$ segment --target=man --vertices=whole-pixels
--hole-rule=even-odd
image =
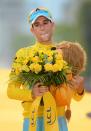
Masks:
[[[49,11],[44,8],[38,8],[34,10],[33,10],[28,17],[28,20],[30,24],[30,29],[33,34],[34,34],[36,41],[35,45],[32,47],[23,48],[19,50],[16,54],[16,57],[22,57],[22,54],[25,55],[29,53],[30,48],[44,49],[45,48],[49,50],[53,47],[54,47],[53,40],[52,40],[54,29],[54,22],[51,15],[50,15]],[[12,77],[15,76],[14,70],[12,68],[10,76],[10,81],[8,85],[7,93],[9,97],[13,99],[20,100],[22,101],[22,106],[23,104],[24,111],[23,116],[24,114],[24,120],[23,131],[28,131],[29,129],[30,122],[30,118],[29,114],[30,112],[31,106],[34,100],[39,96],[43,96],[44,93],[48,91],[48,87],[42,85],[42,83],[36,83],[33,88],[32,91],[25,87],[19,83],[12,80]],[[58,117],[59,131],[68,131],[66,122],[65,117],[65,107],[57,107],[58,113]],[[40,106],[38,114],[39,117],[37,121],[37,131],[43,131],[44,129],[43,109],[43,104],[42,102],[42,106]],[[77,86],[76,89],[76,95],[77,93],[80,100],[83,95],[83,90],[84,90],[82,86],[79,86],[81,82],[83,81],[78,78],[75,82],[73,80],[73,84]]]

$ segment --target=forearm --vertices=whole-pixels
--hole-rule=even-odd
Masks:
[[[20,85],[12,82],[8,84],[7,93],[7,94],[9,98],[23,101],[32,101],[33,100],[32,97],[31,90],[25,89],[21,89],[20,86],[22,85]]]

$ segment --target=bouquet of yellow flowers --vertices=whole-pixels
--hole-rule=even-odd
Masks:
[[[48,86],[53,85],[57,85],[61,84],[65,82],[67,82],[67,72],[68,74],[70,70],[71,72],[71,70],[66,61],[64,61],[61,53],[56,50],[49,50],[43,49],[45,50],[40,49],[42,50],[31,50],[29,54],[23,57],[18,57],[18,58],[16,57],[12,66],[15,73],[16,73],[16,77],[13,79],[15,79],[23,84],[27,85],[28,88],[32,88],[35,83],[37,82],[41,82],[45,85]]]

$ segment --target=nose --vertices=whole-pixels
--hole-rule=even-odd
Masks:
[[[44,30],[44,25],[41,24],[40,26],[40,30]]]

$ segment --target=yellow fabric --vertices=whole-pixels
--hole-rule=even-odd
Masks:
[[[41,44],[43,43],[36,42],[36,44],[32,47],[39,49],[37,48],[45,49],[49,49],[53,47],[55,47],[55,45],[51,43],[45,44]]]
[[[55,45],[50,43],[46,44],[41,44],[43,43],[36,42],[34,45],[27,47],[19,49],[16,53],[16,57],[22,57],[26,56],[24,57],[28,56],[31,51],[31,50],[35,49],[39,50],[40,49],[44,49],[42,50],[46,49],[49,50],[53,47],[57,47]]]
[[[58,127],[58,122],[57,115],[56,104],[54,99],[50,92],[48,92],[43,95],[44,107],[44,114],[43,112],[44,118],[44,130],[46,131],[50,131],[52,129],[54,131],[58,131],[59,130]],[[36,131],[37,123],[36,122],[38,115],[38,108],[42,97],[38,97],[33,103],[31,107],[30,116],[30,121],[31,121],[30,125],[30,129],[28,130],[32,131]]]
[[[32,102],[28,101],[24,101],[23,103],[22,101],[22,105],[24,109],[23,115],[25,116],[23,117],[29,118],[31,116],[29,115],[30,113]],[[64,116],[65,114],[65,106],[58,106],[56,107],[57,109],[57,115],[60,116]],[[39,106],[38,113],[38,117],[42,117],[43,115],[44,106]]]
[[[58,131],[58,123],[57,114],[56,105],[55,101],[53,97],[50,93],[51,92],[46,92],[48,93],[45,93],[43,97],[44,105],[44,125],[45,131],[50,131],[52,128],[52,131]]]
[[[24,88],[22,89],[20,88],[21,86],[13,82],[8,84],[7,94],[9,98],[23,101],[33,101],[31,94],[31,90],[25,89]]]
[[[17,83],[16,81],[12,80],[12,77],[15,75],[13,71],[13,74],[11,70],[10,78],[7,90],[7,94],[9,98],[13,99],[20,100],[22,101],[22,105],[24,109],[23,115],[25,116],[23,117],[30,117],[29,113],[30,114],[31,105],[33,101],[32,97],[31,90],[27,89],[28,88],[22,85],[20,84],[22,83]],[[16,54],[16,58],[17,57],[21,58],[22,56],[23,54],[23,56],[28,55],[31,50],[31,49],[36,48],[40,49],[41,48],[51,49],[49,48],[54,47],[52,44],[44,45],[41,43],[36,42],[36,44],[34,46],[30,47],[23,48],[19,50]],[[57,110],[58,114],[59,115],[63,116],[65,113],[65,107],[63,106],[57,106]],[[81,96],[76,93],[72,93],[74,94],[73,97],[75,100],[80,100],[83,96],[82,94]],[[43,108],[44,108],[43,106],[39,106],[38,115],[38,116],[42,116],[43,114]]]
[[[37,125],[37,120],[38,114],[38,110],[40,103],[42,97],[37,97],[37,99],[32,103],[30,111],[30,121],[31,121],[30,125],[30,129],[28,130],[32,131],[36,131]]]

